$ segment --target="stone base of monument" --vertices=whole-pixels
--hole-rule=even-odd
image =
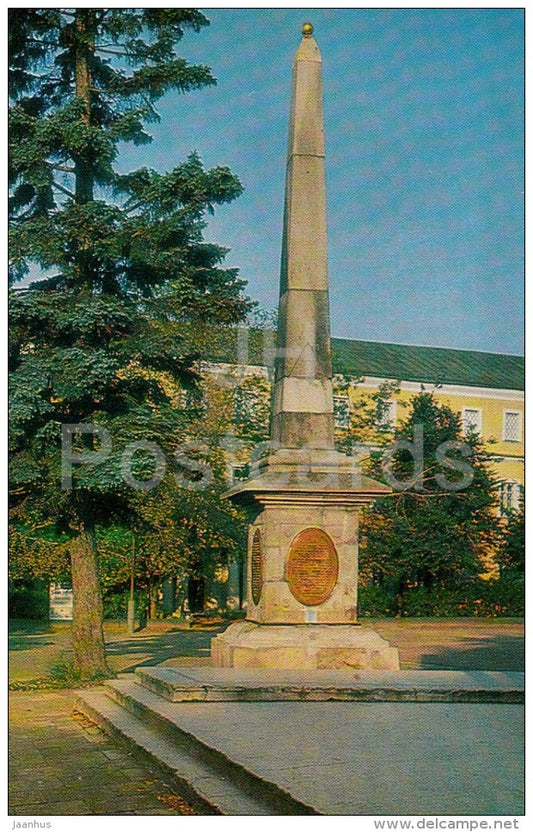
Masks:
[[[320,669],[399,670],[399,650],[392,646],[374,631],[366,627],[353,624],[328,625],[324,624],[286,625],[265,625],[246,620],[234,623],[211,641],[211,662],[214,667],[315,670]]]

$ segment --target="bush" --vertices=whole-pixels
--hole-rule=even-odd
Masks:
[[[391,617],[396,614],[396,599],[394,594],[381,585],[372,585],[368,586],[360,586],[358,592],[358,616],[370,616],[374,617],[378,616]]]
[[[44,582],[38,581],[15,581],[10,587],[8,603],[9,617],[15,619],[38,620],[48,620],[49,616],[49,594],[48,587]]]
[[[504,573],[500,579],[484,582],[483,603],[484,614],[489,616],[525,616],[525,585],[524,576],[514,572]]]
[[[450,589],[417,587],[408,590],[403,597],[402,602],[401,614],[414,617],[440,616],[444,617],[473,616],[479,614],[480,603],[479,594],[481,588],[477,583],[461,589]]]
[[[127,608],[130,595],[129,591],[121,591],[123,592],[106,593],[103,599],[104,615],[104,619],[109,620],[127,620]],[[142,617],[146,617],[147,611],[147,601],[146,592],[137,592],[134,594],[135,606],[135,612],[136,618]]]
[[[393,591],[382,586],[361,587],[359,591],[359,616],[395,616],[424,617],[439,616],[443,617],[478,616],[523,616],[525,603],[524,580],[520,575],[511,572],[496,580],[484,581],[480,579],[460,588],[455,589],[416,587],[408,589],[399,599]]]

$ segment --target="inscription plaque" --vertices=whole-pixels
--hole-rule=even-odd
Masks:
[[[316,606],[327,600],[331,594],[338,578],[338,556],[333,541],[323,530],[316,528],[308,528],[299,533],[291,543],[287,564],[287,578],[290,591],[299,602],[307,606]]]
[[[259,602],[261,594],[263,579],[263,550],[261,533],[259,529],[256,529],[253,536],[251,558],[251,589],[253,602],[257,606]]]

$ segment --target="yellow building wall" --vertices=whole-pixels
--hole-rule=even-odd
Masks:
[[[439,403],[446,405],[462,416],[464,408],[481,410],[481,436],[489,453],[494,456],[494,471],[500,480],[512,480],[523,486],[525,478],[524,465],[524,430],[523,417],[524,406],[523,395],[517,391],[517,396],[512,398],[505,397],[505,392],[494,389],[478,392],[474,390],[465,392],[460,388],[454,390],[450,384],[445,389],[424,387],[427,392],[432,392]],[[521,430],[521,441],[503,441],[504,411],[520,412]],[[421,386],[412,384],[408,386],[418,389],[401,389],[399,393],[390,395],[390,401],[397,401],[396,416],[396,424],[406,416],[409,400],[421,390]],[[377,391],[379,384],[385,380],[380,379],[373,383],[366,381],[351,391],[351,396],[354,401],[360,396]]]
[[[524,485],[524,452],[523,429],[523,402],[503,398],[491,398],[480,396],[472,396],[440,395],[436,394],[436,398],[454,410],[462,413],[464,408],[475,408],[481,410],[482,423],[481,436],[487,447],[488,452],[495,457],[494,468],[500,479],[512,479]],[[516,411],[520,412],[521,430],[521,441],[503,441],[504,416],[505,411]]]

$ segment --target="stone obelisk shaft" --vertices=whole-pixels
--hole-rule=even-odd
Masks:
[[[304,36],[294,59],[286,182],[279,307],[278,343],[271,437],[275,446],[288,449],[307,447],[323,449],[333,449],[334,433],[327,257],[325,162],[321,59],[320,52],[310,30]]]

